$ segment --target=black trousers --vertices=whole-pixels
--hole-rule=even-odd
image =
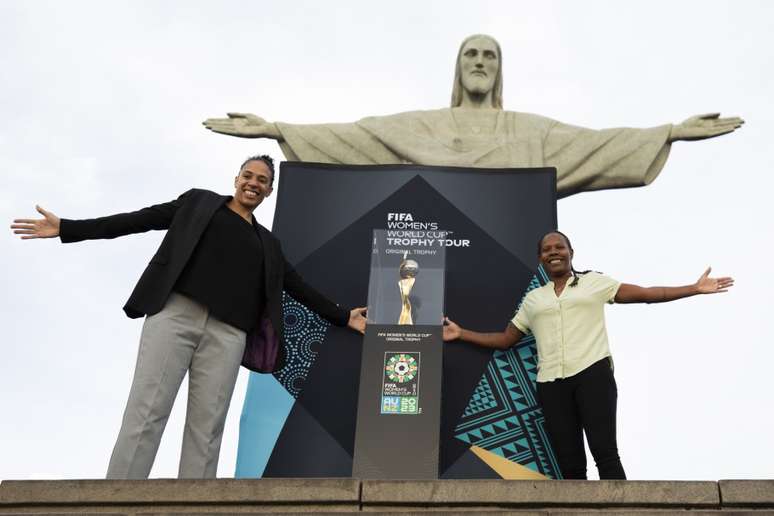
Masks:
[[[574,376],[549,382],[537,382],[538,399],[542,407],[550,439],[558,460],[562,474],[565,479],[586,479],[586,457],[583,438],[584,431],[598,470],[600,479],[626,479],[625,473],[618,454],[616,435],[616,419],[617,389],[609,358],[601,360]]]

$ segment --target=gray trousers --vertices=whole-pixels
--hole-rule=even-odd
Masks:
[[[225,420],[242,358],[245,344],[245,332],[213,317],[205,306],[183,295],[172,293],[163,310],[157,314],[146,318],[142,332],[135,373],[121,427],[110,461],[107,474],[107,479],[143,479],[148,477],[167,421],[176,396],[185,374],[189,373],[188,403],[178,478],[212,478],[216,476],[218,460]]]

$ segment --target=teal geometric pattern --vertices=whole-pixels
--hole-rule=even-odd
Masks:
[[[470,445],[475,445],[552,478],[562,478],[555,456],[549,442],[541,410],[536,399],[537,353],[534,339],[531,334],[526,336],[514,346],[504,351],[495,351],[471,398],[455,431],[456,438]],[[538,272],[531,280],[525,293],[546,283],[548,278],[540,266]]]
[[[492,408],[496,407],[497,401],[485,376],[483,377],[476,389],[464,413],[465,416],[471,416]]]

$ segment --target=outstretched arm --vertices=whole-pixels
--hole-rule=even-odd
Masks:
[[[15,234],[21,235],[20,239],[26,239],[49,238],[58,237],[60,233],[60,218],[51,212],[44,209],[36,204],[35,209],[45,218],[41,219],[15,219],[11,226]]]
[[[194,190],[188,190],[177,199],[169,202],[150,206],[133,212],[123,213],[91,219],[82,219],[78,220],[62,219],[36,205],[37,211],[43,215],[45,219],[16,219],[11,227],[16,234],[21,234],[23,239],[59,237],[62,243],[69,243],[95,239],[110,239],[130,234],[146,232],[152,230],[168,229],[171,222],[177,210]]]
[[[363,334],[365,330],[367,308],[359,307],[348,310],[342,308],[305,282],[290,264],[285,260],[285,270],[283,280],[283,289],[294,298],[311,309],[330,322],[338,326],[346,326],[353,330]]]
[[[523,333],[519,330],[510,322],[503,332],[481,333],[465,329],[461,327],[449,319],[444,317],[443,336],[443,341],[449,341],[458,339],[472,343],[485,348],[502,349],[507,349],[516,343],[523,337]]]
[[[227,114],[227,118],[208,118],[202,123],[206,128],[217,133],[246,138],[269,138],[282,142],[283,138],[275,123],[268,122],[260,117],[247,113],[238,113],[232,112]]]
[[[700,294],[710,294],[726,292],[735,282],[732,277],[710,278],[711,267],[709,267],[695,283],[691,285],[672,287],[642,287],[630,284],[621,284],[615,298],[615,303],[655,303],[671,301]]]
[[[738,117],[719,118],[720,113],[708,113],[691,117],[679,124],[673,126],[669,137],[669,142],[680,141],[688,141],[701,140],[711,138],[732,132],[740,127],[744,124],[744,120]]]

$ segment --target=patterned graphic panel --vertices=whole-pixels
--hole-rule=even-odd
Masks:
[[[474,170],[406,165],[374,166],[350,166],[283,162],[273,228],[290,263],[320,292],[345,306],[359,306],[366,297],[372,229],[389,227],[390,214],[411,214],[415,221],[451,228],[459,240],[470,242],[470,247],[460,245],[447,259],[445,307],[451,314],[464,314],[470,327],[488,327],[501,322],[511,311],[515,295],[523,291],[533,276],[534,241],[556,225],[554,169]],[[347,477],[351,472],[355,438],[360,359],[362,351],[361,336],[342,328],[334,328],[289,297],[284,297],[283,316],[286,327],[287,365],[274,375],[294,403],[275,441],[256,438],[255,432],[239,432],[244,445],[272,448],[262,476],[272,477]],[[465,345],[452,345],[444,358],[443,392],[438,455],[438,473],[449,478],[491,478],[491,472],[457,435],[465,430],[455,431],[461,421],[482,416],[507,397],[499,368],[485,375],[493,355]],[[539,444],[540,425],[524,423],[526,412],[518,423],[536,435],[532,439]],[[477,405],[462,416],[483,376],[488,383],[477,390]],[[518,437],[499,448],[518,450]],[[529,217],[512,216],[514,205]],[[365,180],[372,195],[361,195]],[[519,362],[513,370],[529,375]],[[272,408],[261,406],[253,410],[268,411]],[[461,460],[468,453],[473,460]]]
[[[471,397],[459,424],[455,430],[455,437],[468,444],[477,446],[552,478],[562,478],[556,459],[550,447],[542,413],[536,399],[537,355],[534,338],[528,334],[515,346],[505,351],[495,351],[492,358]],[[525,293],[546,283],[547,277],[541,267],[531,281]]]
[[[324,339],[330,323],[288,295],[283,292],[283,299],[282,303],[287,354],[285,367],[272,374],[293,397],[297,398],[302,390],[309,371],[314,363],[318,353],[317,349]]]

